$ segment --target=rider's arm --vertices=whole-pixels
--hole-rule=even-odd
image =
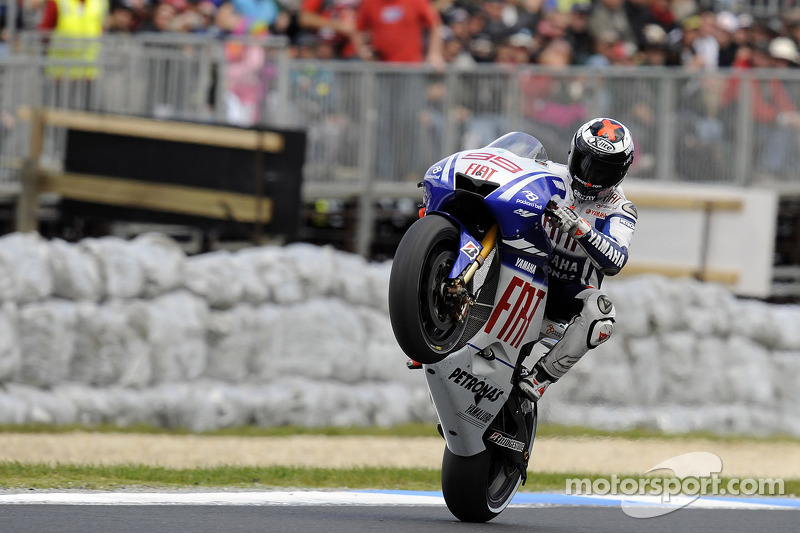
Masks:
[[[620,209],[608,215],[599,229],[593,227],[584,219],[578,216],[571,208],[565,206],[552,209],[549,217],[553,223],[574,238],[587,254],[592,263],[605,275],[613,276],[621,270],[627,261],[628,257],[628,249],[634,232],[636,221],[636,208],[631,202],[626,202]]]
[[[605,275],[612,276],[618,273],[624,266],[628,259],[628,250],[633,234],[635,226],[635,219],[615,213],[606,219],[601,230],[592,228],[583,236],[576,240],[586,252],[593,264]]]

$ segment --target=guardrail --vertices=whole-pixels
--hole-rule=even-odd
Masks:
[[[18,188],[21,166],[30,149],[28,125],[18,119],[18,111],[21,107],[100,112],[151,118],[199,121],[218,124],[251,125],[255,123],[280,123],[281,107],[267,119],[259,106],[266,105],[268,95],[285,97],[285,88],[277,75],[278,70],[285,71],[286,39],[239,39],[222,41],[194,35],[145,35],[135,38],[108,36],[101,40],[96,61],[65,60],[48,56],[47,37],[37,33],[22,33],[14,56],[0,59],[0,192],[14,194]],[[65,138],[63,128],[51,126],[44,131],[41,164],[57,171],[62,163]],[[246,94],[256,103],[248,102],[250,116],[243,116],[244,103],[236,96]],[[89,44],[90,40],[73,40],[73,48]]]

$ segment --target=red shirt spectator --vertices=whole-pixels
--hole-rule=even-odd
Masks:
[[[752,116],[756,122],[770,124],[775,123],[782,114],[786,116],[795,116],[796,108],[786,88],[780,79],[772,78],[761,81],[757,79],[750,80],[750,103]],[[749,57],[744,54],[740,55],[734,63],[734,68],[748,69],[753,68],[769,68],[774,66],[766,49],[758,48],[751,51]],[[729,80],[722,95],[722,102],[723,107],[733,104],[739,99],[741,79],[734,75]]]
[[[335,46],[340,57],[345,58],[350,58],[356,55],[355,48],[351,41],[351,37],[356,31],[355,19],[358,6],[358,0],[303,0],[299,14],[298,21],[300,26],[306,29],[315,30],[320,40],[331,44]]]
[[[429,58],[433,61],[443,61],[441,54],[441,37],[440,33],[441,21],[438,13],[427,0],[364,0],[358,12],[357,27],[359,31],[367,33],[370,37],[372,50],[379,60],[390,62],[421,62],[425,59],[423,33],[425,29],[430,29],[429,44]],[[367,55],[363,48],[359,52],[363,56]]]
[[[55,29],[58,17],[58,3],[54,0],[48,0],[44,5],[41,18],[38,27],[39,30],[44,31],[51,31]]]

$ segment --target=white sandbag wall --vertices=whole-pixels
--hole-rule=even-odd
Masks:
[[[11,234],[0,239],[0,424],[37,423],[133,424],[139,422],[198,431],[243,424],[320,426],[327,425],[392,425],[415,420],[435,419],[424,385],[404,367],[405,359],[394,341],[388,319],[386,293],[390,264],[372,265],[354,255],[309,245],[259,248],[186,257],[176,243],[161,235],[147,234],[129,242],[114,238],[88,239],[76,244],[44,240],[33,234]]]
[[[44,240],[33,234],[10,234],[0,239],[0,425],[35,422],[53,424],[142,423],[200,431],[245,424],[318,426],[383,425],[435,420],[422,373],[405,370],[405,357],[395,343],[389,322],[386,295],[391,264],[371,264],[352,254],[304,244],[187,256],[167,237],[150,233],[128,242],[111,237],[85,240],[77,244]],[[618,323],[612,340],[591,353],[547,393],[541,409],[544,420],[604,428],[651,427],[672,431],[702,430],[739,433],[800,433],[800,339],[800,308],[737,299],[719,286],[646,277],[609,281],[607,289],[618,309]]]
[[[800,327],[800,306],[767,304],[759,301],[738,299],[721,286],[688,280],[671,280],[657,277],[644,276],[634,279],[610,280],[605,287],[617,307],[617,321],[612,339],[587,355],[562,381],[548,390],[547,402],[542,404],[544,418],[549,421],[605,428],[651,427],[670,432],[701,431],[741,434],[761,434],[784,433],[800,436]]]

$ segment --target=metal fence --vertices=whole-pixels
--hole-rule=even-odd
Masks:
[[[737,13],[748,13],[756,17],[763,18],[767,18],[778,17],[797,9],[798,5],[797,0],[714,0],[713,4],[717,11],[724,10],[728,10]]]
[[[0,59],[0,191],[13,192],[18,183],[21,165],[28,152],[29,125],[20,118],[20,110],[27,107],[42,107],[132,115],[152,118],[250,125],[257,122],[270,123],[281,116],[279,110],[269,117],[265,112],[267,104],[278,109],[273,100],[284,93],[278,71],[285,71],[286,46],[283,39],[242,39],[223,42],[201,36],[148,34],[136,38],[107,36],[101,42],[72,39],[66,44],[59,42],[60,55],[53,54],[53,44],[47,35],[36,32],[20,34],[14,55]],[[65,139],[64,131],[59,128],[48,128],[45,134],[45,144],[41,164],[57,169],[62,162]],[[73,52],[97,46],[97,58],[86,62]]]
[[[80,68],[81,62],[69,63],[54,75],[55,58],[48,55],[46,38],[37,33],[22,34],[17,54],[0,62],[0,98],[3,183],[13,184],[12,170],[25,155],[24,124],[16,119],[21,106],[40,106],[245,125],[257,124],[307,129],[309,140],[305,178],[311,189],[332,194],[349,194],[371,181],[381,192],[402,191],[436,160],[459,149],[480,147],[509,130],[525,130],[540,138],[554,160],[564,161],[571,132],[592,116],[611,115],[626,123],[636,135],[637,151],[632,174],[643,178],[740,184],[767,183],[800,187],[798,136],[800,120],[794,109],[800,106],[800,74],[794,70],[704,73],[652,68],[591,70],[578,68],[547,70],[531,66],[512,68],[500,65],[481,66],[467,71],[436,72],[426,67],[402,67],[360,62],[318,62],[289,60],[284,41],[221,41],[192,35],[146,35],[135,38],[104,38],[92,75],[69,76],[71,68]],[[54,132],[45,150],[49,163],[57,166],[62,142]]]
[[[582,69],[546,70],[534,67],[510,69],[493,65],[464,72],[437,73],[422,69],[400,69],[361,63],[311,63],[293,62],[288,65],[290,123],[309,129],[308,183],[319,190],[350,192],[353,175],[368,178],[375,191],[384,194],[407,190],[431,164],[456,150],[481,147],[507,131],[523,130],[541,139],[552,159],[565,162],[570,137],[580,124],[595,116],[615,116],[631,128],[638,145],[631,175],[646,179],[800,188],[800,115],[795,110],[800,104],[800,73],[793,71],[731,71],[701,74],[672,69],[594,70]]]
[[[362,220],[371,220],[374,198],[416,196],[415,184],[428,166],[456,150],[481,147],[507,131],[522,130],[539,137],[553,160],[565,162],[570,136],[581,123],[595,116],[615,116],[631,128],[638,145],[631,175],[646,179],[768,186],[800,191],[800,113],[800,73],[795,70],[694,72],[653,68],[591,70],[576,68],[549,70],[531,66],[482,65],[473,69],[437,72],[429,68],[357,62],[322,62],[290,60],[284,40],[223,41],[192,35],[145,35],[134,38],[104,37],[88,75],[85,63],[54,58],[45,35],[30,33],[21,35],[16,54],[0,61],[0,193],[17,187],[20,167],[28,152],[28,126],[19,116],[20,107],[40,106],[208,122],[302,128],[308,132],[307,162],[304,169],[305,197],[361,197]],[[56,169],[60,166],[65,140],[63,131],[48,129],[42,164]],[[370,236],[360,235],[358,248],[363,250]]]

